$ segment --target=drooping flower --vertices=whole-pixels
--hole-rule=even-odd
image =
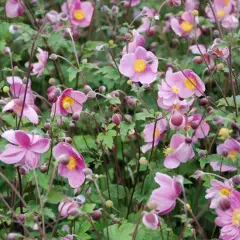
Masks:
[[[38,50],[38,54],[35,56],[37,56],[38,62],[33,64],[32,65],[32,73],[30,74],[34,75],[37,75],[37,77],[41,76],[43,72],[47,62],[48,58],[48,52],[43,50],[40,48],[36,49]]]
[[[76,216],[79,212],[78,207],[79,209],[79,206],[77,202],[70,198],[66,198],[59,204],[58,209],[60,216],[65,217],[72,216]]]
[[[24,12],[24,9],[22,5],[20,0],[9,0],[7,1],[6,2],[5,8],[6,14],[6,16],[9,18],[14,18],[20,16],[22,16]]]
[[[156,229],[160,226],[160,223],[159,218],[157,214],[153,212],[148,212],[150,213],[145,212],[147,213],[144,213],[142,220],[143,224],[149,229],[155,230]]]
[[[124,54],[120,61],[119,71],[125,76],[129,78],[134,82],[139,82],[142,84],[149,84],[155,81],[157,77],[158,73],[157,71],[158,67],[158,60],[157,58],[152,52],[148,51],[142,47],[139,46],[134,53]]]
[[[68,179],[69,184],[72,188],[76,188],[80,187],[83,183],[85,179],[85,176],[82,170],[86,168],[86,165],[84,159],[81,154],[78,153],[70,144],[66,143],[58,143],[53,149],[53,155],[58,161],[59,159],[58,171],[59,175],[63,177]],[[64,161],[61,160],[63,159]]]
[[[240,143],[234,139],[228,139],[222,144],[218,145],[217,150],[217,154],[221,154],[221,155],[225,152],[227,152],[227,157],[233,161],[234,163],[237,159],[237,157],[240,152]],[[230,171],[235,171],[238,169],[235,167],[224,164],[224,158],[222,163],[215,162],[211,162],[210,164],[214,171],[219,171],[223,172]]]
[[[222,227],[220,233],[220,238],[223,240],[236,240],[240,238],[240,193],[236,191],[235,191],[230,198],[230,209],[226,211],[224,211],[218,208],[216,211],[217,211],[218,216],[215,220],[216,225]]]
[[[82,2],[79,0],[73,0],[73,1],[70,8],[70,20],[73,25],[79,26],[83,28],[88,27],[91,23],[94,10],[94,9],[91,3],[89,2]]]
[[[217,38],[216,40],[215,38],[213,45],[209,47],[207,51],[209,55],[214,55],[218,57],[218,58],[222,58],[226,59],[229,55],[229,51],[228,47],[222,46],[222,40]]]
[[[176,177],[171,178],[171,177],[165,174],[160,173],[156,173],[156,177],[154,179],[156,183],[160,185],[160,188],[155,189],[152,193],[150,197],[149,201],[153,202],[156,206],[156,209],[155,209],[159,216],[160,215],[164,215],[170,212],[174,209],[176,204],[176,200],[179,196],[181,193],[181,187],[177,180],[176,182]]]
[[[147,124],[144,129],[144,139],[147,144],[141,147],[141,151],[144,153],[150,150],[151,148],[156,146],[163,138],[166,132],[167,127],[167,123],[166,119],[162,118],[162,114],[157,117],[161,120],[158,120],[156,124],[154,123]],[[155,133],[154,131],[155,129]]]
[[[145,46],[145,42],[146,42],[143,36],[139,34],[139,32],[135,30],[133,30],[132,35],[132,39],[130,39],[130,43],[129,41],[125,47],[124,47],[122,51],[122,55],[128,53],[135,53],[137,47],[140,46],[144,47]]]
[[[218,208],[221,200],[226,198],[230,198],[234,190],[231,182],[227,180],[223,182],[214,179],[212,180],[211,181],[211,188],[207,189],[206,199],[210,199],[211,201],[210,208]]]
[[[70,88],[66,88],[58,98],[56,102],[56,103],[53,104],[52,109],[52,115],[56,114],[57,115],[67,116],[69,114],[79,113],[82,111],[84,102],[86,102],[87,98],[87,96],[83,93],[79,91],[74,91],[74,90]]]
[[[194,28],[195,22],[195,18],[192,13],[191,11],[186,11],[178,18],[172,18],[171,21],[171,27],[172,29],[178,36],[187,38],[189,37],[193,37],[195,36],[195,26]],[[196,30],[197,31],[196,36],[198,37],[200,34],[201,33],[199,29]]]
[[[173,169],[178,167],[180,164],[181,163],[186,163],[187,161],[195,156],[192,146],[193,145],[186,140],[188,140],[184,135],[180,134],[176,134],[172,136],[169,147],[164,150],[164,155],[165,153],[166,157],[164,161],[164,166],[167,168]]]
[[[50,145],[50,141],[48,138],[44,138],[39,135],[35,135],[29,134],[21,130],[13,131],[15,130],[6,130],[1,136],[7,140],[10,143],[6,145],[5,151],[0,154],[0,160],[5,163],[8,164],[26,165],[29,169],[33,169],[37,168],[40,164],[40,159],[42,154],[48,151]]]

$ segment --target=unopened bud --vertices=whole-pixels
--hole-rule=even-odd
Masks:
[[[148,163],[147,159],[145,157],[141,157],[139,160],[139,163],[142,165],[147,165]]]
[[[49,130],[51,127],[51,126],[49,122],[44,124],[44,128],[45,130]]]
[[[72,119],[75,121],[79,120],[80,118],[80,114],[79,113],[75,113],[72,115]]]
[[[198,10],[193,10],[192,12],[193,16],[197,17],[199,14]]]
[[[49,59],[54,60],[55,60],[59,57],[58,56],[57,54],[51,54],[49,57]]]
[[[4,94],[5,93],[9,93],[10,89],[9,86],[4,86],[3,89]]]
[[[119,114],[114,114],[112,117],[112,122],[117,125],[119,125],[122,121],[122,116]]]
[[[111,200],[107,200],[105,203],[106,207],[111,208],[113,207],[113,202]]]
[[[55,78],[50,78],[48,82],[50,85],[54,85],[56,82]]]
[[[106,87],[104,86],[100,86],[98,90],[100,94],[101,93],[104,93],[106,91]]]
[[[206,98],[202,98],[199,100],[199,104],[202,106],[208,106],[209,104],[209,100]]]
[[[185,139],[185,143],[190,144],[192,143],[192,138],[190,137],[186,137]]]
[[[203,62],[203,58],[200,56],[196,56],[193,58],[193,62],[197,64],[201,64]]]
[[[92,99],[96,98],[96,94],[94,90],[93,92],[92,90],[88,92],[87,95],[88,98]]]
[[[65,139],[65,143],[66,142],[70,144],[72,143],[72,138],[70,137],[66,137]]]
[[[219,206],[221,210],[222,209],[224,211],[228,210],[231,206],[231,204],[228,198],[221,198],[219,202]]]
[[[98,220],[102,217],[102,214],[100,210],[98,209],[99,210],[95,210],[91,213],[93,214],[91,215],[93,220],[97,221]]]
[[[5,47],[3,51],[4,54],[6,55],[10,55],[11,51],[12,50],[8,47]]]
[[[48,170],[48,168],[46,164],[42,164],[44,165],[41,165],[39,169],[41,173],[46,173]]]
[[[87,176],[88,175],[92,175],[93,173],[91,169],[89,168],[85,168],[84,170],[83,168],[83,173]]]
[[[64,164],[62,165],[67,165],[69,162],[69,156],[67,154],[63,154],[59,156],[61,157],[58,158],[59,163]]]
[[[240,185],[240,175],[234,175],[236,176],[232,177],[232,181],[234,185]]]
[[[28,174],[29,170],[26,166],[20,166],[19,168],[19,172],[21,175],[25,175]]]
[[[89,85],[85,85],[84,87],[84,91],[86,94],[90,91],[92,91],[92,89]]]

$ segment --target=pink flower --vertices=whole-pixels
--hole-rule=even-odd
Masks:
[[[14,18],[20,16],[22,16],[24,12],[24,9],[20,1],[21,0],[8,0],[6,3],[5,7],[6,15],[9,18]]]
[[[74,235],[73,234],[69,234],[61,238],[61,240],[73,240]]]
[[[148,51],[142,47],[138,46],[140,47],[137,47],[134,53],[125,54],[121,59],[120,62],[119,71],[125,76],[129,78],[134,82],[139,82],[142,84],[149,84],[155,81],[157,77],[158,73],[157,71],[158,67],[158,60],[157,58],[152,52]]]
[[[167,126],[167,122],[164,118],[160,118],[163,116],[159,115],[158,118],[160,119],[156,124],[156,128],[155,126],[155,122],[153,123],[147,124],[144,129],[144,139],[147,144],[141,147],[141,151],[144,153],[150,150],[151,148],[156,146],[163,138],[165,134]],[[154,138],[154,142],[153,144],[153,140]],[[154,131],[155,128],[155,133]]]
[[[181,163],[186,163],[187,161],[195,156],[191,143],[188,143],[188,138],[181,134],[177,134],[173,135],[170,142],[170,146],[164,150],[164,155],[165,153],[166,157],[164,161],[164,166],[167,168],[172,169],[177,168],[180,164]]]
[[[224,181],[224,183],[221,182],[217,180],[213,179],[211,182],[212,187],[208,189],[207,189],[206,199],[210,199],[211,201],[210,209],[211,208],[218,208],[219,206],[220,201],[223,199],[229,198],[232,194],[234,190],[232,185],[230,181]]]
[[[222,44],[222,40],[220,39],[215,39],[213,45],[209,47],[207,51],[209,55],[214,55],[218,57],[219,58],[224,58],[224,59],[228,57],[229,55],[229,51],[228,47],[225,47],[220,44]]]
[[[143,36],[139,34],[139,32],[135,30],[133,30],[132,35],[132,39],[128,44],[127,42],[127,46],[124,47],[122,51],[122,55],[128,53],[135,53],[137,47],[140,46],[144,47],[145,46],[145,42],[146,42]]]
[[[81,186],[85,180],[85,176],[82,170],[86,168],[86,165],[84,159],[81,154],[78,153],[70,144],[66,143],[58,143],[53,149],[53,155],[58,161],[59,159],[58,171],[59,175],[63,177],[68,179],[69,185],[73,188],[77,188]],[[68,160],[66,161],[60,161],[61,159]]]
[[[150,36],[154,35],[155,31],[155,26],[153,26],[151,22],[151,18],[154,18],[155,14],[156,16],[156,11],[153,9],[151,9],[147,7],[143,7],[142,14],[143,18],[142,16],[142,25],[136,30],[141,33],[143,32],[147,34],[149,36]]]
[[[126,0],[126,1],[129,5],[131,2],[131,7],[133,7],[139,4],[141,0]]]
[[[81,112],[83,107],[83,103],[86,102],[87,98],[87,96],[83,93],[79,91],[74,91],[74,90],[70,88],[66,88],[58,98],[56,103],[53,104],[52,109],[52,115],[56,114],[59,115],[66,116],[69,114],[79,113]]]
[[[54,24],[58,22],[59,20],[59,13],[57,11],[53,10],[49,11],[46,15],[46,18],[50,24]]]
[[[215,220],[216,225],[222,227],[220,233],[220,238],[223,240],[236,240],[240,239],[240,193],[236,191],[235,191],[233,195],[230,197],[230,201],[231,205],[230,209],[226,211],[224,211],[218,208],[217,211],[218,216]]]
[[[156,229],[160,226],[160,223],[159,218],[157,214],[153,212],[149,212],[151,213],[144,213],[142,220],[143,224],[149,229],[155,230]]]
[[[237,17],[232,14],[227,16],[223,19],[222,24],[222,26],[226,29],[236,29],[238,27],[239,23],[239,21]]]
[[[237,141],[233,139],[228,139],[222,144],[218,145],[217,150],[217,154],[223,154],[223,152],[227,152],[228,156],[227,157],[231,159],[234,163],[237,159],[237,157],[240,152],[240,143]],[[235,167],[223,164],[216,162],[211,162],[210,164],[214,171],[219,171],[223,172],[230,171],[235,171],[238,169]],[[224,164],[224,159],[223,162]]]
[[[195,26],[194,28],[195,22],[195,18],[192,13],[191,11],[185,11],[178,19],[176,18],[172,18],[171,21],[171,27],[174,32],[179,36],[187,38],[190,37],[194,37],[195,33],[194,32]],[[201,35],[200,34],[200,30],[198,28],[197,30],[197,36]]]
[[[185,7],[185,11],[190,11],[197,10],[199,6],[199,1],[197,0],[186,0],[184,5]]]
[[[22,107],[23,109],[22,119],[26,117],[31,123],[38,124],[38,117],[37,112],[38,108],[35,106],[34,101],[34,97],[31,90],[30,85],[31,87],[31,82],[29,82],[28,87],[26,94],[26,97],[24,106],[23,107],[23,103],[26,85],[22,83],[22,79],[16,76],[12,77],[7,77],[7,80],[10,85],[10,91],[12,95],[13,99],[8,103],[5,105],[2,111],[4,112],[9,111],[13,111],[17,116],[21,116]]]
[[[13,131],[15,130],[9,130],[4,132],[1,136],[7,140],[10,143],[6,145],[5,151],[0,154],[0,160],[5,163],[7,164],[11,164],[26,165],[28,168],[33,169],[37,168],[40,164],[40,159],[42,154],[48,151],[50,144],[50,140],[46,138],[44,138],[39,135],[34,135],[28,134],[21,130]]]
[[[79,26],[83,28],[88,27],[91,23],[94,10],[94,9],[91,3],[89,2],[82,2],[79,0],[73,0],[73,1],[70,8],[70,20],[73,25]]]
[[[60,214],[60,216],[64,217],[75,216],[79,213],[79,209],[78,211],[79,205],[78,206],[77,202],[74,201],[70,198],[67,198],[62,201],[61,202],[58,207],[58,210]]]
[[[222,21],[225,17],[233,12],[234,5],[233,0],[214,0],[213,3],[213,7],[215,14],[216,17],[218,21]],[[207,15],[210,19],[211,22],[215,22],[215,18],[213,13],[210,7],[208,5],[205,9],[205,11]]]
[[[40,48],[36,49],[38,50],[38,54],[36,55],[38,60],[38,62],[33,64],[32,65],[33,69],[32,70],[32,75],[37,75],[38,77],[42,75],[43,72],[47,62],[48,58],[48,52],[46,51],[44,51]]]
[[[181,193],[181,187],[179,183],[177,182],[175,177],[172,178],[165,174],[160,173],[156,173],[156,177],[154,178],[155,182],[159,184],[160,188],[155,189],[152,193],[150,197],[149,201],[153,202],[156,206],[156,210],[158,214],[159,215],[164,215],[170,212],[174,209],[176,204],[176,200],[179,196]]]
[[[168,0],[168,5],[171,6],[180,6],[181,4],[181,0]]]

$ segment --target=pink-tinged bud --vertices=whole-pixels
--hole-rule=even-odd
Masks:
[[[120,95],[119,91],[116,90],[111,93],[112,97],[119,97]]]
[[[114,114],[112,117],[112,122],[117,125],[119,125],[120,124],[122,120],[122,116],[119,114]]]
[[[20,234],[14,233],[8,233],[8,236],[7,234],[6,240],[17,240],[20,236]]]
[[[83,173],[87,176],[88,175],[92,175],[93,173],[91,169],[89,168],[85,168],[84,170],[83,168]]]
[[[201,158],[206,157],[206,151],[202,150],[200,150],[199,153],[198,153]]]
[[[25,175],[28,174],[29,170],[26,166],[20,166],[19,168],[19,172],[21,175]]]
[[[78,196],[74,198],[74,199],[77,204],[81,206],[85,203],[86,199],[83,195],[78,195]]]
[[[128,105],[133,106],[137,105],[136,104],[136,101],[133,97],[129,96],[127,96],[125,97],[125,101]]]
[[[61,89],[59,88],[55,88],[54,91],[54,93],[58,98],[61,94]]]
[[[68,15],[67,14],[62,12],[62,14],[61,12],[58,16],[60,20],[66,22],[64,21],[68,21]]]
[[[202,179],[202,178],[204,174],[204,172],[200,170],[196,170],[194,174],[192,176],[196,179]]]
[[[217,124],[222,125],[224,121],[221,116],[215,116],[213,119],[213,121]]]
[[[229,209],[230,209],[231,205],[230,200],[227,198],[221,198],[219,202],[219,206],[221,210],[226,211]]]
[[[143,216],[142,221],[145,226],[149,229],[155,230],[156,229],[160,226],[160,223],[159,218],[156,213],[152,212],[148,213],[145,213]]]
[[[17,221],[18,221],[22,223],[24,223],[25,219],[26,219],[25,214],[20,214],[16,217]]]
[[[59,19],[58,16],[58,12],[54,10],[49,11],[46,15],[46,18],[49,23],[52,24],[57,23]]]
[[[191,122],[190,126],[194,129],[197,129],[199,126],[199,122],[198,121],[195,121]]]
[[[184,120],[182,115],[178,113],[174,113],[171,118],[170,121],[171,119],[171,124],[177,127],[181,126],[182,122],[183,124],[183,120]]]
[[[66,137],[65,139],[65,143],[66,142],[70,144],[72,143],[72,138],[70,137]]]
[[[49,60],[50,59],[55,61],[58,57],[58,55],[56,54],[52,54],[49,56]]]
[[[223,150],[222,152],[222,156],[227,157],[228,155],[228,151],[227,150]]]
[[[101,210],[94,210],[91,216],[92,216],[92,219],[96,221],[100,219],[102,216]]]
[[[132,116],[127,114],[125,116],[124,114],[124,118],[128,123],[132,123]]]
[[[125,9],[126,8],[129,8],[130,7],[130,3],[125,1],[123,5]]]
[[[100,86],[98,90],[100,94],[101,93],[104,93],[106,91],[106,87],[104,86]]]
[[[78,121],[80,118],[80,113],[75,113],[72,115],[72,119],[75,121]]]
[[[159,72],[159,76],[161,77],[165,77],[166,73],[164,72]]]
[[[4,54],[6,55],[10,55],[11,53],[11,49],[9,47],[5,47],[3,51]]]
[[[85,85],[84,87],[84,91],[86,94],[90,91],[92,91],[92,89],[89,85]]]
[[[75,129],[73,128],[75,128],[75,124],[76,123],[72,122],[69,124],[69,128]]]
[[[46,173],[48,170],[48,168],[46,164],[44,164],[40,166],[39,169],[41,173]]]
[[[210,106],[208,107],[207,108],[208,114],[211,115],[214,113],[214,109]]]
[[[59,156],[61,157],[58,158],[59,163],[64,164],[62,165],[67,165],[69,162],[69,156],[67,154],[63,154]]]
[[[87,97],[91,99],[95,99],[96,98],[96,94],[95,91],[91,91],[93,90],[89,91],[87,94]]]
[[[58,97],[53,93],[50,93],[48,96],[48,101],[51,103],[55,103],[56,102]]]
[[[208,27],[204,25],[203,24],[202,29],[203,33],[209,33],[209,27]]]
[[[208,106],[209,104],[209,100],[206,98],[202,98],[199,100],[199,104],[202,106]]]
[[[75,216],[79,214],[79,209],[78,211],[79,206],[76,202],[71,199],[68,198],[66,199],[59,204],[58,209],[60,216],[65,217],[71,216]]]
[[[152,29],[151,27],[149,31],[147,31],[147,36],[150,37],[154,36],[156,31],[155,28],[152,27]]]
[[[185,143],[190,144],[192,143],[192,138],[190,137],[186,137],[185,139]]]
[[[232,177],[232,181],[234,185],[240,185],[240,175],[235,175],[237,176]]]
[[[168,5],[171,6],[180,6],[181,4],[181,0],[168,0]]]
[[[196,56],[193,58],[193,62],[197,64],[201,64],[203,62],[203,58],[200,56]]]
[[[46,130],[50,130],[51,126],[50,123],[45,123],[44,126],[45,131]]]

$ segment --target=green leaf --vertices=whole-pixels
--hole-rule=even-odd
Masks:
[[[132,238],[131,234],[132,234],[134,230],[135,224],[129,223],[125,223],[120,226],[118,224],[112,225],[108,227],[109,237],[109,239],[116,240],[120,239],[127,240],[131,240]],[[104,229],[104,236],[107,237],[107,231],[108,230]]]
[[[96,206],[96,204],[92,204],[88,203],[90,204],[87,203],[86,205],[85,203],[81,209],[83,212],[88,213],[92,213]]]
[[[121,199],[125,198],[125,194],[124,187],[121,185],[111,184],[110,187],[111,196],[117,199]],[[106,196],[108,193],[107,189],[104,193]]]
[[[104,133],[99,133],[97,137],[97,140],[101,142],[103,145],[103,146],[108,148],[111,149],[113,145],[114,141],[113,137],[117,135],[115,134],[117,134],[115,130],[108,130],[106,134]]]
[[[69,80],[70,82],[74,79],[75,79],[77,74],[80,70],[74,67],[70,67],[70,69],[69,67],[67,71],[68,73]]]
[[[58,204],[60,202],[64,199],[64,195],[61,193],[56,191],[52,191],[48,194],[48,198],[47,202],[54,204]]]
[[[73,143],[76,144],[76,148],[80,151],[89,151],[89,147],[91,149],[97,149],[97,146],[95,142],[95,138],[94,140],[93,137],[89,135],[82,135],[80,136],[74,136],[73,139]]]
[[[140,120],[144,120],[144,121],[148,118],[154,118],[154,116],[151,112],[150,114],[145,108],[143,111],[144,112],[136,113],[135,117],[136,121]]]
[[[51,219],[55,219],[56,216],[55,215],[52,210],[53,209],[47,208],[45,206],[43,213],[44,211],[44,216],[45,216]]]

